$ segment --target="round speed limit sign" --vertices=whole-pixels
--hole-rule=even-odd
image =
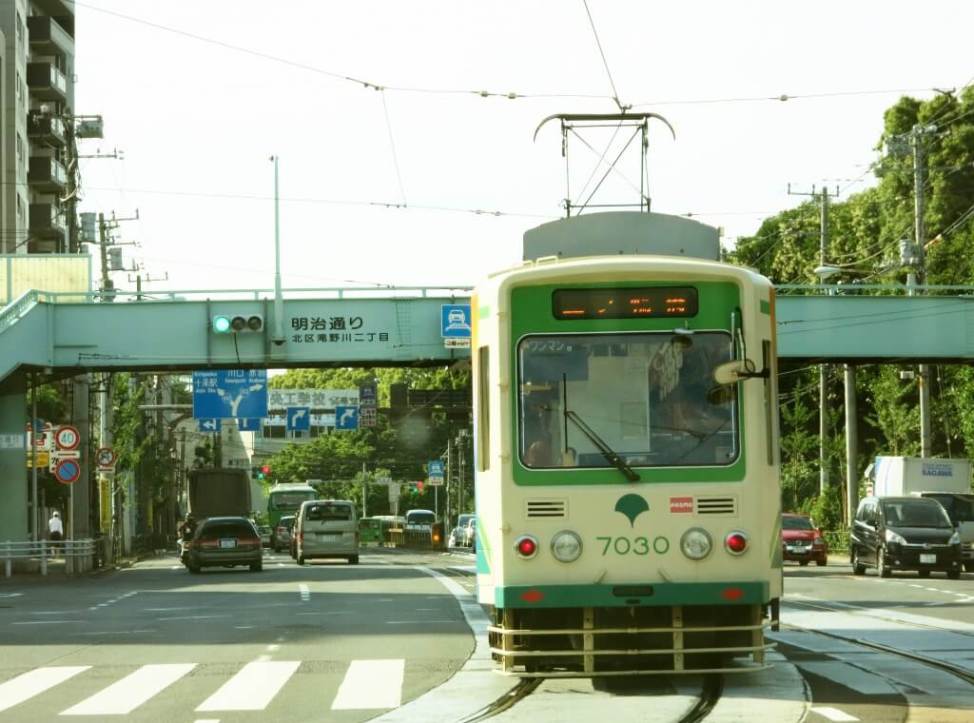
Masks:
[[[76,427],[69,425],[64,425],[57,428],[54,434],[55,444],[59,450],[74,450],[78,448],[81,440],[79,431]]]

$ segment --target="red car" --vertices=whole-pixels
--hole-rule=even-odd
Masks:
[[[815,527],[811,519],[805,515],[787,513],[782,515],[782,551],[784,560],[796,561],[803,566],[814,560],[818,566],[827,566],[828,554],[828,544],[820,530]]]

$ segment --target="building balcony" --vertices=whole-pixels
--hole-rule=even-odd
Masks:
[[[33,190],[44,193],[60,193],[65,190],[67,183],[67,174],[64,165],[51,157],[43,156],[31,156],[28,173],[28,184]]]
[[[29,16],[27,20],[28,35],[31,52],[36,55],[57,56],[62,57],[74,55],[74,40],[71,36],[53,17],[37,16]]]
[[[30,204],[29,211],[29,233],[31,237],[39,239],[63,241],[68,233],[63,216],[55,204]]]
[[[70,0],[33,0],[33,5],[46,15],[56,18],[59,24],[73,37],[74,35],[74,15],[75,17],[74,3]]]
[[[27,63],[27,84],[30,95],[41,100],[48,100],[60,102],[67,102],[67,83],[65,75],[56,67],[48,62]]]
[[[63,147],[66,141],[64,121],[59,117],[37,113],[29,113],[28,118],[27,135],[32,142],[47,145],[53,147]]]

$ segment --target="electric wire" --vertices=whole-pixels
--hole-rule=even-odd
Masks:
[[[383,108],[395,170],[400,193],[403,205],[407,206],[407,200],[404,188],[395,140],[384,91],[381,94]]]

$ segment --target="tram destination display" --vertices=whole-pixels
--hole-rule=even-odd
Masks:
[[[558,289],[553,292],[553,314],[555,318],[564,320],[581,319],[612,319],[678,317],[694,317],[698,311],[698,291],[692,287],[636,287],[630,288],[608,288]]]

